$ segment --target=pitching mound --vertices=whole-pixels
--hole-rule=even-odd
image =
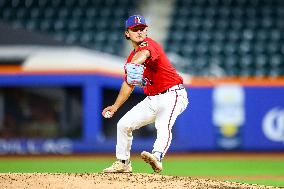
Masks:
[[[74,173],[58,173],[54,174],[46,173],[27,173],[23,174],[19,173],[2,173],[0,176],[0,188],[16,189],[21,188],[38,189],[43,188],[54,189],[71,188],[76,189],[101,188],[105,189],[110,188],[121,188],[126,189],[131,188],[139,189],[144,188],[166,189],[179,188],[177,189],[188,188],[200,189],[209,188],[234,188],[253,189],[276,188],[257,185],[244,184],[231,182],[217,181],[206,179],[199,179],[187,177],[168,176],[153,174],[123,173],[119,174],[87,173],[82,174]]]

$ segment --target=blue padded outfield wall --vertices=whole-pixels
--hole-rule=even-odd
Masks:
[[[280,151],[284,150],[284,86],[266,86],[262,87],[248,86],[245,87],[234,84],[228,84],[211,87],[186,86],[190,101],[188,108],[177,120],[173,130],[173,140],[169,151],[176,152],[199,151],[234,150],[240,151]],[[103,106],[103,88],[107,88],[115,90],[117,95],[122,81],[122,77],[88,74],[59,75],[51,74],[49,75],[0,75],[0,88],[7,87],[78,86],[82,86],[83,108],[83,133],[81,138],[72,140],[68,138],[44,139],[15,138],[11,139],[0,138],[0,154],[15,153],[23,154],[28,153],[36,154],[39,153],[57,153],[61,154],[92,152],[115,152],[116,137],[110,138],[103,137],[103,120],[101,113]],[[152,137],[144,138],[134,136],[132,151],[139,152],[143,150],[151,150],[155,138],[155,133]],[[140,94],[142,89],[135,89],[134,93]],[[109,99],[110,104],[116,99]]]

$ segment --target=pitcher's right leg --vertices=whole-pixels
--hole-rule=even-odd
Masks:
[[[133,138],[132,133],[133,130],[141,128],[141,127],[153,122],[155,118],[155,113],[151,107],[148,98],[145,98],[144,100],[139,103],[126,113],[119,121],[117,125],[117,136],[116,155],[117,159],[128,160],[130,157],[130,152]]]

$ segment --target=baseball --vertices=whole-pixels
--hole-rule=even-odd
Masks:
[[[104,115],[105,118],[110,118],[111,116],[111,112],[109,111],[107,111]]]

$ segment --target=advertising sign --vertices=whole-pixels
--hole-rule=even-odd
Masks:
[[[284,87],[250,87],[246,89],[246,120],[243,139],[243,148],[247,149],[258,150],[284,150]]]
[[[241,129],[245,121],[245,114],[244,99],[245,97],[243,88],[239,85],[235,84],[224,84],[222,85],[218,85],[214,87],[213,92],[213,123],[215,127],[216,137],[216,143],[218,148],[225,149],[236,149],[240,147],[241,143]]]

